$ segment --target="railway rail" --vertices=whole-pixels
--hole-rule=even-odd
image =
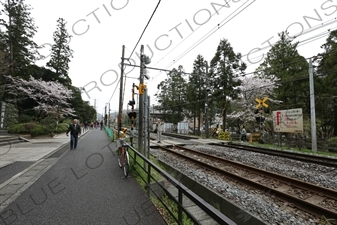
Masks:
[[[301,161],[305,162],[314,163],[330,167],[336,167],[337,169],[337,159],[335,158],[330,158],[321,156],[304,154],[300,153],[278,150],[274,149],[270,149],[253,146],[249,146],[231,143],[229,142],[227,143],[221,144],[213,143],[212,145],[227,147],[238,149],[251,151],[261,153],[292,159]]]
[[[162,133],[162,135],[166,136],[173,137],[186,140],[196,139],[200,139],[197,137],[190,136],[177,134],[171,133]]]
[[[208,169],[216,172],[234,181],[236,181],[261,190],[268,190],[268,192],[280,200],[319,218],[323,217],[337,220],[337,191],[294,179],[292,178],[262,170],[246,165],[228,160],[215,156],[189,149],[181,146],[177,146],[173,149],[169,149],[161,146],[162,149]]]

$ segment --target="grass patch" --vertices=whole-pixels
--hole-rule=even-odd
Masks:
[[[310,149],[304,148],[298,149],[300,148],[292,147],[282,146],[282,149],[280,146],[273,144],[261,144],[257,142],[252,142],[252,144],[250,145],[263,148],[270,148],[280,150],[292,151],[294,152],[311,154],[316,155],[324,156],[328,156],[337,157],[337,153],[331,152],[322,151],[316,150],[318,151],[314,152]]]

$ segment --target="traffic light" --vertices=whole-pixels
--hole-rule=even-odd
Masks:
[[[151,58],[149,56],[145,55],[144,56],[144,63],[147,65],[151,63]]]
[[[128,104],[128,105],[132,106],[135,105],[135,101],[134,100],[130,100]]]
[[[265,118],[263,117],[256,117],[256,122],[259,123],[263,123],[265,120]]]
[[[131,120],[132,118],[135,119],[137,115],[136,112],[129,112],[128,115]]]

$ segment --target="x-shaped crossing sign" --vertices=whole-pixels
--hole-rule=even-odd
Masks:
[[[258,104],[257,103],[256,108],[259,108],[263,106],[263,107],[268,108],[268,104],[264,103],[268,100],[268,97],[264,97],[264,99],[262,99],[256,98],[255,100]]]

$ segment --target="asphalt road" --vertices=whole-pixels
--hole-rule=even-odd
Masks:
[[[166,224],[146,194],[133,177],[123,178],[123,171],[118,167],[115,153],[116,143],[111,143],[104,131],[94,129],[80,139],[77,149],[69,151],[60,159],[32,185],[26,190],[0,214],[0,224],[23,224],[27,225],[46,224],[82,224],[80,225],[88,224],[145,225],[157,225]],[[23,164],[19,168],[28,166]]]

